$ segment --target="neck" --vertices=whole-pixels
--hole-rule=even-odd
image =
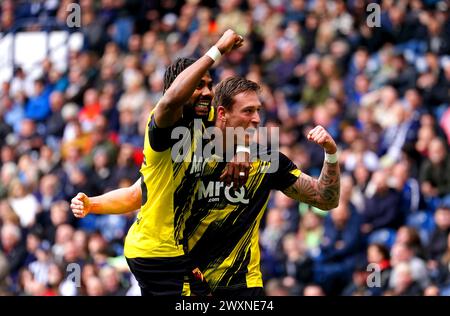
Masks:
[[[221,121],[222,120],[217,119],[215,123],[215,127],[219,129],[221,131],[222,135],[222,147],[225,151],[226,149],[227,142],[226,139],[226,126],[225,122]]]

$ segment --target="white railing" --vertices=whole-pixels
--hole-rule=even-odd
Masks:
[[[21,66],[27,74],[33,79],[42,73],[41,65],[44,59],[48,57],[51,61],[55,68],[63,72],[67,70],[69,54],[70,51],[78,51],[82,49],[83,43],[83,35],[81,32],[69,33],[68,31],[58,30],[59,31],[39,32],[19,32],[4,34],[0,34],[0,82],[8,81],[12,78],[14,67]]]

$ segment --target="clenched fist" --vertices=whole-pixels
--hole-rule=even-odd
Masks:
[[[308,133],[307,138],[308,140],[313,142],[319,145],[325,149],[326,153],[330,154],[334,154],[337,150],[337,146],[334,140],[328,132],[321,126],[319,125],[315,127]]]
[[[243,37],[239,35],[234,31],[230,29],[228,29],[217,42],[215,45],[218,48],[222,55],[226,53],[227,53],[233,49],[238,48],[242,46],[244,41]]]
[[[87,195],[81,192],[80,191],[71,201],[70,207],[75,217],[80,218],[82,218],[89,214],[90,210],[90,203],[89,199]]]

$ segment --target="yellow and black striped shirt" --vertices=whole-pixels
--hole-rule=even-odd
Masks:
[[[278,169],[272,173],[265,172],[273,162],[260,159],[253,162],[249,177],[244,187],[234,190],[220,182],[219,178],[226,164],[225,162],[209,161],[205,164],[197,194],[197,198],[192,208],[191,215],[186,224],[185,236],[188,242],[188,247],[191,258],[203,273],[209,285],[213,291],[222,288],[262,287],[263,283],[260,269],[259,228],[260,222],[268,203],[270,191],[273,189],[282,190],[292,185],[302,173],[284,154],[278,153]]]
[[[195,151],[198,141],[202,136],[203,125],[199,119],[194,125],[194,120],[186,121],[181,120],[171,128],[157,128],[152,112],[149,118],[145,135],[144,152],[144,160],[140,170],[142,185],[142,205],[136,220],[130,228],[125,241],[124,253],[127,258],[151,258],[174,257],[184,255],[183,244],[183,235],[185,220],[189,215],[198,183],[198,178],[201,173],[201,161],[196,160]],[[184,127],[185,134],[179,139],[172,139],[172,133],[176,127]],[[173,159],[173,152],[179,152],[176,158],[180,158],[181,162]]]

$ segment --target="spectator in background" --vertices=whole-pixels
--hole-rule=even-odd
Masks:
[[[309,284],[304,288],[303,292],[303,296],[325,296],[326,294],[321,286],[316,284]]]
[[[397,231],[394,245],[397,244],[404,244],[408,246],[412,250],[414,255],[422,259],[425,259],[425,255],[421,238],[417,230],[413,227],[405,226],[401,226]]]
[[[305,247],[308,252],[313,253],[318,250],[324,233],[323,220],[321,216],[312,210],[308,209],[302,216],[298,230],[297,237],[302,246]]]
[[[115,166],[112,170],[111,182],[110,184],[112,188],[118,187],[119,183],[122,179],[130,179],[133,183],[137,180],[139,169],[138,165],[135,159],[135,149],[133,145],[128,143],[123,143],[120,147],[119,152]]]
[[[52,204],[49,212],[47,221],[43,227],[45,227],[44,234],[45,232],[45,238],[53,244],[55,242],[58,226],[65,224],[70,224],[72,220],[69,216],[69,205],[67,201],[63,200],[59,200]]]
[[[282,214],[284,212],[279,208],[272,208],[267,211],[268,213],[266,219],[265,227],[261,229],[260,238],[261,252],[262,272],[263,276],[270,278],[279,275],[280,271],[278,271],[282,253],[282,237],[286,234],[288,226]]]
[[[55,234],[54,241],[52,249],[53,256],[57,264],[64,264],[64,260],[66,255],[67,250],[69,250],[65,248],[69,248],[68,243],[73,239],[74,233],[74,229],[71,225],[67,224],[62,224],[57,226]],[[75,262],[76,258],[75,256],[73,262]],[[67,262],[70,263],[70,261]]]
[[[47,145],[41,147],[37,164],[38,171],[40,175],[52,174],[56,174],[60,173],[61,165],[60,157],[60,153],[58,149],[56,150]],[[59,191],[55,192],[58,193]]]
[[[87,278],[86,285],[86,295],[89,296],[104,296],[107,294],[105,290],[104,286],[99,277],[95,276],[91,276]]]
[[[365,261],[362,261],[357,263],[353,271],[352,276],[352,280],[344,289],[342,293],[343,296],[371,296],[375,295],[376,289],[368,286],[369,272],[372,270],[368,270]]]
[[[429,151],[428,153],[429,146],[432,140],[437,137],[436,131],[433,125],[427,124],[422,124],[418,132],[418,138],[415,144],[415,147],[416,151],[424,157],[428,157]]]
[[[101,114],[107,119],[108,123],[108,130],[115,132],[119,130],[120,126],[119,119],[119,113],[116,107],[115,103],[114,96],[109,93],[103,92],[102,92],[101,96],[100,94],[99,102],[101,110]]]
[[[362,236],[359,229],[360,223],[360,217],[355,211],[350,208],[348,204],[340,203],[336,209],[331,210],[330,214],[325,218],[324,227],[324,236],[320,248],[320,254],[314,258],[314,280],[323,287],[327,295],[339,294],[350,281],[352,272],[358,259],[362,254]]]
[[[436,225],[431,233],[430,240],[429,244],[427,248],[428,252],[428,258],[431,260],[438,260],[440,256],[444,253],[447,248],[447,237],[450,232],[450,205],[440,205],[437,209],[434,214],[434,221]]]
[[[423,291],[417,281],[413,278],[413,273],[409,264],[405,262],[400,262],[394,269],[393,273],[397,279],[392,289],[392,294],[398,296],[418,296],[422,295],[422,291]]]
[[[120,125],[119,132],[119,141],[122,143],[128,143],[132,144],[137,147],[142,146],[143,141],[143,137],[139,133],[137,121],[137,117],[131,109],[126,108],[120,111],[119,118]]]
[[[10,96],[14,98],[20,93],[21,94],[28,95],[32,95],[34,88],[33,83],[27,75],[22,67],[21,68],[20,66],[15,69],[13,79],[12,77],[10,88]]]
[[[20,132],[18,136],[18,141],[17,150],[19,155],[26,153],[37,152],[44,143],[42,138],[37,131],[37,127],[34,121],[29,119],[23,119],[21,122]]]
[[[113,267],[109,266],[105,266],[100,269],[99,274],[100,279],[103,285],[107,296],[125,296],[126,292],[128,289],[121,284],[120,276],[119,272]]]
[[[46,122],[46,133],[47,137],[46,140],[49,144],[53,144],[53,146],[57,146],[58,143],[61,139],[63,135],[66,122],[65,121],[62,114],[62,109],[65,103],[65,99],[63,93],[59,91],[54,91],[49,95],[50,103],[51,113]]]
[[[436,138],[430,142],[428,150],[428,159],[424,162],[420,171],[421,190],[425,198],[427,198],[429,203],[434,198],[443,198],[450,193],[450,179],[447,174],[450,174],[450,155],[448,155],[447,146],[445,142],[442,139]],[[429,205],[433,208],[436,206]]]
[[[438,271],[439,271],[437,279],[438,283],[442,286],[442,294],[445,295],[449,295],[450,291],[450,233],[447,237],[447,247],[445,251],[439,260],[438,265]]]
[[[47,241],[42,241],[35,251],[36,261],[31,262],[28,267],[32,273],[35,281],[41,284],[46,286],[48,282],[49,276],[50,265],[52,264],[51,251],[51,244]]]
[[[25,118],[25,111],[22,104],[20,102],[16,102],[8,95],[6,95],[1,98],[0,123],[0,136],[2,136],[2,139],[6,139],[6,137],[11,131],[11,127],[15,134],[20,132],[21,121]]]
[[[112,139],[112,135],[108,128],[108,124],[105,117],[100,115],[95,120],[93,123],[93,128],[90,134],[88,146],[87,148],[89,153],[84,159],[86,166],[93,167],[94,163],[94,156],[98,150],[103,150],[106,154],[109,162],[116,161],[117,157],[117,153],[118,149],[114,139]]]
[[[391,74],[387,84],[393,87],[397,90],[400,95],[404,95],[407,89],[415,87],[415,69],[410,65],[408,63],[403,53],[399,53],[394,55],[392,63],[395,72]]]
[[[378,269],[379,269],[380,273],[379,279],[380,285],[374,293],[376,295],[380,295],[388,289],[390,276],[392,271],[390,262],[390,258],[389,249],[385,245],[378,243],[368,244],[367,251],[367,262],[370,264],[375,264]]]
[[[7,281],[7,277],[9,273],[9,264],[6,257],[3,253],[4,252],[0,252],[0,295],[2,296],[6,296],[12,294],[7,290],[8,286]]]
[[[130,110],[136,120],[141,114],[144,106],[148,99],[148,94],[144,88],[143,83],[144,77],[140,72],[136,71],[130,73],[125,84],[125,91],[120,98],[118,102],[118,109],[120,112],[126,110]]]
[[[44,79],[37,79],[34,83],[34,94],[29,100],[25,107],[25,117],[39,123],[43,123],[50,115],[51,112],[49,99],[51,90],[47,87],[47,89],[45,85]]]
[[[0,249],[5,255],[8,261],[9,265],[9,273],[13,280],[14,281],[18,276],[19,270],[21,269],[26,258],[26,250],[24,245],[22,241],[22,234],[19,226],[13,225],[15,224],[6,223],[2,225],[0,232]]]
[[[11,184],[16,178],[18,174],[18,169],[15,163],[10,161],[11,162],[4,163],[1,168],[0,173],[0,198],[6,198],[8,197],[8,193],[10,189]]]
[[[96,186],[96,191],[102,194],[111,188],[110,184],[112,175],[112,169],[111,167],[112,163],[109,159],[109,157],[106,150],[101,147],[94,151],[93,163],[93,167],[90,173],[91,181]]]
[[[84,94],[84,103],[79,113],[79,121],[84,132],[89,133],[94,129],[94,125],[96,120],[101,114],[101,108],[99,102],[99,97],[97,89],[88,89]]]
[[[36,253],[36,251],[42,242],[43,240],[42,231],[41,229],[37,227],[33,227],[29,232],[26,237],[25,245],[26,247],[26,253],[27,251],[26,258],[24,264],[27,268],[29,264],[37,260]]]
[[[444,130],[447,140],[448,145],[450,146],[450,107],[443,113],[442,117],[440,121],[440,125],[443,130]],[[449,71],[448,71],[450,74],[450,67],[449,65]]]
[[[39,203],[35,197],[35,196],[30,193],[28,188],[20,180],[16,180],[11,183],[9,197],[10,195],[9,202],[14,211],[19,217],[21,226],[25,228],[31,228],[35,223],[37,214],[41,211]]]
[[[365,204],[363,214],[363,224],[361,227],[362,232],[366,234],[371,234],[382,228],[387,228],[396,229],[403,223],[403,215],[400,210],[401,198],[400,193],[393,189],[388,187],[388,176],[386,171],[378,170],[372,176],[366,190]]]
[[[284,284],[289,284],[291,289],[290,295],[301,295],[304,286],[313,281],[313,262],[308,253],[304,244],[298,240],[295,234],[288,234],[284,236],[282,243],[283,245],[284,260],[283,258],[283,269],[281,276]]]
[[[48,287],[52,289],[52,290],[55,295],[68,296],[76,296],[78,293],[77,284],[71,280],[65,279],[65,275],[61,267],[55,263],[51,263],[49,266],[48,280],[47,283]]]
[[[315,107],[323,103],[329,96],[329,88],[324,79],[322,75],[319,71],[310,71],[306,76],[306,82],[305,86],[302,91],[301,103],[307,107]]]
[[[429,285],[431,286],[426,287],[424,291],[423,290],[423,295],[426,296],[440,296],[440,291],[439,287],[433,284]]]
[[[446,29],[444,25],[444,21],[429,14],[424,14],[423,16],[425,24],[427,28],[427,34],[426,39],[427,49],[433,53],[441,55],[450,54],[450,42],[448,38],[448,28]]]
[[[372,172],[379,168],[379,160],[376,154],[368,149],[366,142],[361,136],[357,136],[353,141],[350,146],[351,146],[346,154],[344,167],[346,171],[351,172],[355,169],[357,164],[361,163],[365,165],[368,170]]]
[[[409,245],[405,243],[397,243],[392,246],[391,253],[391,264],[393,268],[389,281],[389,287],[394,289],[400,287],[404,286],[403,282],[405,282],[402,268],[402,264],[407,264],[413,281],[417,282],[421,290],[425,289],[429,285],[430,281],[427,270],[425,262],[423,259],[421,259],[414,254],[414,249]]]
[[[388,180],[390,186],[396,190],[401,193],[401,210],[405,219],[410,215],[418,212],[421,198],[419,182],[414,178],[410,176],[410,170],[408,162],[399,162],[393,166],[391,176]]]
[[[35,194],[37,200],[41,207],[41,211],[45,213],[49,213],[51,205],[62,197],[60,189],[60,182],[58,178],[55,174],[45,174],[41,179],[39,185],[39,190]]]

